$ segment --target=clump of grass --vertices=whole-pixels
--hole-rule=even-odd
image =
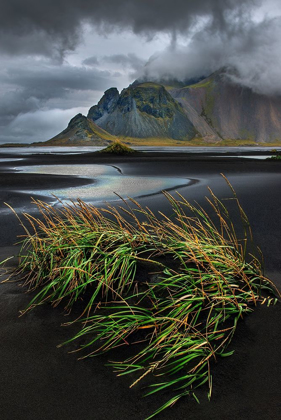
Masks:
[[[173,218],[161,213],[156,215],[147,208],[142,207],[132,198],[118,209],[110,206],[101,210],[80,201],[56,210],[41,201],[33,200],[41,213],[41,218],[36,218],[28,214],[23,215],[32,228],[31,233],[25,225],[26,235],[23,245],[23,256],[18,270],[31,290],[40,289],[25,310],[30,309],[47,301],[57,305],[63,302],[68,312],[78,299],[85,299],[82,313],[77,322],[81,323],[80,331],[66,342],[83,338],[87,342],[80,347],[87,353],[81,357],[93,356],[120,346],[131,346],[131,356],[122,361],[109,362],[119,375],[134,374],[135,378],[131,387],[144,380],[149,381],[146,396],[165,390],[171,391],[171,398],[148,418],[150,418],[172,405],[182,396],[193,395],[195,389],[206,383],[211,397],[212,389],[211,363],[234,352],[227,350],[240,318],[252,311],[257,302],[270,304],[277,301],[273,296],[278,293],[274,286],[263,274],[260,259],[248,251],[248,242],[252,239],[249,223],[235,193],[232,189],[244,230],[244,237],[239,241],[226,206],[210,191],[210,196],[207,200],[214,214],[213,220],[201,206],[191,204],[180,194],[175,198],[168,193],[164,193],[173,211]]]
[[[97,296],[107,299],[109,294],[117,297],[132,285],[136,268],[135,250],[144,246],[145,238],[137,232],[136,228],[125,221],[121,224],[121,220],[115,221],[105,217],[98,209],[79,200],[72,205],[56,210],[42,201],[32,200],[37,207],[42,217],[37,218],[25,213],[23,215],[30,225],[28,229],[24,226],[26,234],[21,253],[21,261],[16,274],[22,274],[22,279],[31,292],[39,288],[39,292],[31,301],[26,311],[47,301],[56,306],[63,300],[66,310],[70,310],[73,305],[84,293],[87,288],[91,287],[94,292],[86,309],[90,309]]]
[[[129,154],[136,153],[136,151],[117,140],[115,141],[104,149],[103,149],[98,153],[104,153],[118,155],[125,155]]]

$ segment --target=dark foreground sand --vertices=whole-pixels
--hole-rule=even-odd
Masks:
[[[56,345],[66,340],[76,328],[64,328],[59,325],[70,319],[65,317],[60,308],[53,309],[47,304],[22,317],[18,318],[18,311],[24,308],[31,298],[16,284],[0,284],[0,420],[7,420],[65,420],[144,419],[169,398],[169,394],[143,398],[140,387],[128,389],[133,379],[129,377],[116,378],[110,367],[104,366],[110,355],[77,361],[77,355],[67,353],[76,348],[74,344],[57,350]],[[262,248],[265,260],[265,273],[281,288],[280,234],[281,230],[281,163],[225,158],[212,158],[205,156],[151,155],[123,158],[103,157],[89,154],[81,156],[35,156],[21,164],[92,163],[106,163],[118,166],[124,174],[179,176],[195,179],[197,183],[179,190],[186,198],[203,203],[208,184],[220,198],[232,196],[219,174],[223,172],[232,183],[250,220],[256,241]],[[162,419],[217,420],[252,419],[281,419],[281,304],[269,308],[261,307],[241,321],[230,347],[235,350],[234,356],[219,361],[213,370],[213,396],[210,403],[205,397],[204,390],[198,391],[201,405],[192,400],[183,399],[172,408],[165,411],[158,417]],[[1,202],[6,201],[14,206],[29,209],[29,198],[23,192],[31,186],[41,194],[43,187],[77,185],[88,181],[73,178],[16,174],[6,169],[4,164],[0,168]],[[14,216],[4,213],[0,221],[0,258],[15,254],[12,244],[16,241],[16,235],[22,232]],[[156,211],[171,212],[164,198],[159,195],[140,198],[140,202]],[[234,222],[238,223],[237,214],[234,212]],[[9,265],[16,264],[16,258]]]

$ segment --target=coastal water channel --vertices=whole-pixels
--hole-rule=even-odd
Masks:
[[[242,157],[249,155],[256,156],[259,154],[264,153],[264,155],[271,154],[273,147],[261,146],[253,146],[249,147],[245,146],[235,147],[221,147],[217,146],[213,147],[188,147],[156,146],[132,146],[137,151],[153,153],[185,153],[196,154],[205,153],[217,155],[224,154],[234,155]],[[0,154],[12,154],[26,156],[34,154],[51,154],[55,155],[66,154],[80,154],[99,151],[103,149],[103,146],[63,147],[31,147],[8,147],[0,148]],[[274,147],[274,150],[281,151],[281,147]]]

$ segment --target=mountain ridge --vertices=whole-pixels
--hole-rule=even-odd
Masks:
[[[106,91],[98,103],[90,108],[87,117],[80,114],[71,119],[67,128],[44,144],[51,145],[107,145],[118,138],[130,144],[142,144],[154,140],[165,145],[169,141],[184,145],[200,143],[219,144],[229,140],[236,142],[247,141],[252,144],[259,143],[263,144],[281,142],[281,96],[272,97],[256,93],[233,82],[226,69],[222,69],[195,83],[185,86],[181,83],[170,81],[165,85],[149,81],[136,81],[119,93],[116,87],[111,88]]]

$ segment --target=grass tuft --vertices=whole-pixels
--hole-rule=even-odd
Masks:
[[[126,155],[134,153],[136,153],[136,151],[129,147],[117,140],[104,149],[98,152],[100,153],[104,153],[118,155]]]
[[[130,199],[119,209],[109,206],[101,210],[80,200],[56,210],[40,200],[32,200],[41,213],[38,218],[24,212],[26,237],[23,242],[21,261],[17,271],[29,289],[37,292],[23,313],[46,302],[56,305],[63,304],[66,311],[70,311],[77,300],[83,303],[83,310],[77,321],[81,326],[79,332],[66,342],[83,339],[82,357],[92,356],[112,350],[119,346],[131,346],[130,356],[121,361],[111,361],[110,364],[119,375],[135,375],[131,387],[143,381],[147,387],[146,396],[165,391],[171,392],[168,401],[148,418],[171,406],[183,396],[195,396],[194,389],[207,384],[209,398],[212,392],[212,376],[211,367],[216,360],[233,354],[227,348],[236,330],[239,319],[252,310],[257,303],[275,303],[274,294],[280,296],[273,284],[263,274],[260,259],[248,251],[252,237],[249,222],[231,185],[229,184],[241,218],[244,232],[243,238],[239,240],[227,207],[211,191],[207,201],[214,217],[210,217],[206,210],[196,204],[191,204],[178,192],[176,198],[164,191],[173,212],[173,218],[160,213],[156,215],[149,209]]]

